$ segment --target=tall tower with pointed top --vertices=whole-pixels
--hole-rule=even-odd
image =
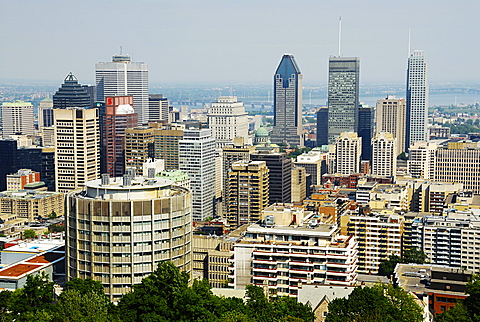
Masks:
[[[284,54],[274,76],[274,125],[271,137],[272,143],[279,144],[287,144],[291,146],[303,146],[302,127],[302,75],[297,65],[293,55],[289,54]]]
[[[83,107],[81,108],[91,107],[91,97],[88,93],[86,89],[82,85],[78,83],[78,79],[70,72],[64,80],[64,82],[58,90],[53,96],[53,109],[64,109],[72,107]]]
[[[428,121],[428,94],[427,63],[422,50],[415,50],[408,59],[407,78],[406,101],[406,150],[408,150],[413,143],[421,141],[427,141],[428,137],[427,127]]]

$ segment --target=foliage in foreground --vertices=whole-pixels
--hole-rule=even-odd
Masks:
[[[270,322],[284,321],[299,322],[314,322],[314,314],[309,306],[299,303],[294,298],[286,297],[267,298],[261,288],[256,286],[247,286],[247,299],[217,297],[213,294],[207,281],[194,281],[192,285],[188,285],[188,274],[180,271],[171,262],[162,262],[151,275],[143,279],[141,284],[134,286],[133,291],[124,295],[116,306],[112,304],[104,293],[101,283],[90,279],[74,279],[66,284],[64,292],[57,298],[54,297],[54,284],[43,274],[28,276],[26,286],[13,292],[8,291],[0,292],[0,321],[24,321],[55,322],[59,321],[78,322],[139,321],[167,321]]]
[[[427,258],[426,254],[422,250],[418,248],[410,248],[404,252],[403,256],[401,257],[394,255],[390,255],[389,259],[381,262],[379,266],[378,275],[389,276],[393,274],[395,268],[398,263],[411,263],[422,264],[426,262]]]
[[[435,320],[439,322],[480,322],[480,275],[476,274],[475,273],[467,284],[466,294],[470,295],[466,299],[457,303],[454,307],[447,311],[437,316]]]
[[[325,322],[346,322],[369,321],[374,322],[379,321],[388,322],[392,321],[405,322],[421,322],[423,319],[421,307],[415,301],[413,295],[406,292],[401,288],[390,285],[378,284],[371,287],[355,288],[348,298],[342,298],[334,299],[328,306],[329,312]]]

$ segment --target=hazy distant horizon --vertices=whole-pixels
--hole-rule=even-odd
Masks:
[[[123,53],[132,54],[133,61],[145,61],[149,66],[150,84],[201,84],[270,83],[283,53],[293,53],[304,78],[304,84],[326,84],[328,77],[328,57],[338,54],[338,20],[342,16],[342,55],[360,57],[360,84],[405,82],[408,53],[408,35],[410,30],[410,50],[423,49],[429,65],[429,79],[431,83],[458,82],[480,82],[480,36],[479,1],[414,0],[396,1],[372,0],[356,1],[298,0],[247,0],[237,1],[203,0],[165,1],[141,0],[68,1],[52,0],[2,0],[0,4],[2,15],[0,22],[0,42],[3,46],[0,52],[0,78],[36,80],[43,79],[61,82],[70,71],[84,84],[93,84],[95,63],[108,61],[123,48]]]

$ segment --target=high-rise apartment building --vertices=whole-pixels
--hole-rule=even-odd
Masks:
[[[64,80],[64,82],[58,90],[53,96],[53,109],[64,109],[72,107],[76,107],[87,108],[92,107],[91,96],[87,91],[82,85],[78,83],[78,79],[70,72]]]
[[[116,178],[114,184],[107,175],[102,175],[102,179],[87,182],[84,188],[68,193],[66,203],[67,207],[66,218],[67,227],[66,248],[66,276],[68,281],[74,278],[91,278],[102,283],[105,292],[112,301],[116,301],[125,293],[131,291],[131,287],[153,272],[161,261],[171,261],[179,268],[191,274],[192,233],[191,198],[189,191],[184,188],[173,186],[173,181],[167,179],[135,177],[127,175],[122,178]]]
[[[216,139],[217,148],[221,148],[228,144],[232,144],[235,138],[243,138],[246,140],[248,136],[248,115],[245,111],[243,102],[238,102],[236,96],[223,96],[218,98],[217,102],[212,103],[211,107],[208,114],[208,124],[212,132],[212,136]]]
[[[10,135],[21,134],[30,135],[34,135],[34,108],[31,103],[18,100],[14,102],[6,102],[2,103],[1,109],[2,115],[2,133],[3,137],[7,137]]]
[[[102,134],[101,148],[102,154],[102,161],[104,164],[103,171],[113,177],[121,177],[125,172],[125,130],[128,128],[135,128],[138,124],[138,115],[134,112],[133,105],[133,96],[116,96],[112,97],[108,96],[106,99],[106,113],[103,118],[101,130]]]
[[[209,129],[202,129],[200,130],[184,130],[183,135],[183,139],[179,140],[179,170],[186,172],[191,180],[192,206],[192,215],[194,221],[200,221],[213,216],[213,204],[215,196],[215,139],[211,137],[211,133]]]
[[[415,50],[410,56],[408,60],[407,75],[406,104],[406,151],[416,142],[428,140],[428,133],[427,129],[428,121],[428,99],[429,93],[428,80],[427,63],[423,51]]]
[[[383,132],[388,132],[393,134],[397,141],[397,153],[400,154],[405,151],[405,131],[406,121],[405,117],[406,113],[406,100],[389,95],[386,99],[377,100],[375,113],[376,125],[376,134]]]
[[[274,125],[271,139],[272,143],[279,144],[287,144],[291,146],[303,146],[302,123],[302,75],[297,65],[293,55],[285,54],[282,58],[274,76]]]
[[[129,95],[133,95],[133,106],[135,111],[138,115],[139,122],[144,123],[149,120],[148,109],[149,111],[148,77],[148,64],[141,62],[131,62],[130,56],[126,55],[116,55],[112,57],[112,62],[103,62],[97,63],[95,69],[97,92],[97,101],[104,101],[106,96]]]
[[[321,185],[322,175],[327,172],[326,161],[323,154],[317,153],[310,151],[311,152],[304,153],[298,156],[294,164],[297,167],[303,167],[308,175],[310,173],[312,185]]]
[[[250,155],[252,161],[265,161],[269,171],[269,204],[278,203],[291,203],[291,174],[292,164],[291,159],[286,156],[286,153],[279,153],[264,151],[259,151]]]
[[[379,132],[371,142],[372,152],[371,170],[371,174],[375,175],[391,177],[395,176],[396,172],[397,162],[397,149],[396,139],[391,133],[383,132]]]
[[[344,132],[357,132],[358,128],[359,85],[359,70],[360,62],[358,57],[330,57],[329,62],[328,104],[328,138],[329,144],[334,144],[336,139]]]
[[[159,120],[168,121],[169,103],[168,99],[161,94],[150,94],[148,99],[149,99],[148,115],[149,117],[148,121],[157,121]]]
[[[145,126],[140,126],[138,127],[125,129],[125,168],[134,168],[137,175],[143,173],[143,164],[149,160],[154,158],[154,128],[149,127]]]
[[[167,125],[167,126],[159,128],[155,128],[154,133],[155,157],[157,159],[161,159],[165,160],[165,169],[179,169],[179,142],[183,137],[183,132],[184,126]]]
[[[269,193],[269,171],[264,161],[239,161],[232,164],[227,176],[228,182],[225,201],[226,205],[227,213],[226,217],[231,228],[238,227],[245,224],[249,224],[257,222],[261,217],[262,210],[268,207]]]
[[[302,167],[296,166],[292,168],[292,180],[291,178],[292,184],[291,193],[292,195],[291,200],[293,203],[298,202],[302,202],[307,196],[307,188],[309,191],[310,187],[307,187],[307,171]]]
[[[437,148],[437,144],[433,142],[416,142],[409,148],[409,157],[407,163],[408,172],[415,178],[434,179],[435,175],[435,156]]]
[[[80,188],[85,182],[99,178],[100,154],[99,144],[100,140],[100,133],[98,123],[98,109],[69,108],[67,109],[54,109],[54,116],[55,138],[55,175],[56,191],[61,192],[68,192]]]
[[[371,142],[374,136],[374,112],[375,114],[374,108],[366,106],[360,106],[358,112],[358,127],[357,131],[358,135],[362,140],[362,147],[361,160],[366,160],[370,161],[372,158],[372,151]]]
[[[336,173],[348,175],[351,174],[359,173],[360,169],[360,163],[362,140],[355,132],[344,132],[336,139],[335,148],[335,157]]]

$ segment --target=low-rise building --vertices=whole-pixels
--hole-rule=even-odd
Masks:
[[[31,190],[27,191],[23,190],[21,191],[6,191],[0,192],[0,214],[15,214],[21,218],[26,218],[29,222],[33,222],[35,218],[39,216],[43,217],[47,217],[53,213],[57,215],[62,215],[64,211],[64,193],[45,191],[35,191]]]

